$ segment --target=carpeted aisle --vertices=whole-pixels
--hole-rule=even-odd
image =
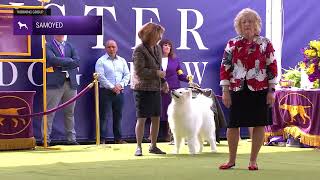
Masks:
[[[255,172],[251,172],[247,170],[250,148],[250,144],[244,140],[240,142],[239,153],[236,167],[232,170],[222,171],[218,169],[219,164],[223,163],[227,158],[228,147],[225,141],[218,145],[218,153],[209,153],[209,147],[205,147],[203,154],[192,156],[188,154],[187,146],[183,146],[183,154],[177,155],[171,154],[173,147],[164,142],[158,146],[170,153],[164,156],[148,154],[148,144],[144,144],[143,151],[145,156],[141,157],[134,157],[135,144],[117,145],[105,145],[97,146],[93,145],[73,146],[58,146],[62,150],[45,150],[39,147],[35,150],[25,151],[4,151],[0,152],[0,179],[3,180],[36,180],[40,179],[49,180],[94,180],[98,179],[119,180],[143,180],[147,179],[156,180],[226,180],[230,179],[245,180],[257,179],[262,180],[278,179],[285,180],[298,179],[308,180],[319,179],[318,174],[320,167],[320,151],[312,149],[281,147],[263,147],[260,154],[259,165],[260,170]]]

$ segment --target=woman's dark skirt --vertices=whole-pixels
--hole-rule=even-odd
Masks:
[[[161,113],[161,98],[160,91],[144,91],[134,90],[133,93],[135,102],[136,110],[136,117],[139,118],[158,117],[160,117]]]
[[[243,90],[235,92],[231,91],[231,95],[232,103],[230,110],[230,116],[228,124],[228,128],[247,127],[252,127],[261,126],[272,125],[271,109],[266,102],[266,98],[267,96],[268,90],[254,91],[249,90],[246,86]]]

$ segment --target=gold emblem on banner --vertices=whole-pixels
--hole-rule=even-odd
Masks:
[[[303,120],[303,124],[306,124],[307,120],[311,121],[310,116],[307,114],[306,109],[311,108],[312,108],[313,105],[310,99],[304,95],[303,94],[295,93],[289,93],[280,99],[279,104],[279,108],[289,112],[290,118],[290,123],[297,121],[296,117],[301,116],[299,117]],[[298,105],[287,104],[285,103],[281,104],[281,103],[283,100],[287,100],[290,95],[294,95],[307,100],[310,104],[311,105],[302,105],[298,104]]]
[[[291,118],[290,122],[293,122],[297,120],[294,117],[298,115],[303,119],[303,124],[306,124],[306,121],[307,119],[310,120],[310,116],[308,116],[305,110],[305,108],[310,108],[311,106],[294,105],[283,104],[279,107],[282,109],[289,111],[290,116]]]
[[[20,108],[12,108],[0,109],[0,114],[3,115],[19,115],[19,112],[18,111],[22,109],[24,109],[27,107],[22,107]],[[0,117],[0,126],[3,126],[4,125],[3,121],[6,119],[10,120],[14,122],[14,127],[16,128],[18,126],[19,120],[23,123],[24,126],[26,123],[25,119],[16,117],[7,117],[9,118]]]
[[[23,114],[21,111],[28,114],[32,112],[31,109],[30,105],[23,99],[17,96],[1,96],[0,99],[1,106],[0,110],[0,114],[3,115],[19,115]],[[27,117],[28,118],[12,117],[0,117],[0,135],[3,135],[10,136],[18,134],[22,132],[28,127],[31,122],[31,118]],[[6,104],[2,102],[8,102],[8,98],[13,100],[22,102],[23,105],[19,107],[8,107],[2,106]],[[9,126],[10,132],[6,132],[5,128]]]

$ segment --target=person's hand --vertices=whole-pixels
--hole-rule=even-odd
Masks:
[[[267,104],[271,107],[272,107],[275,101],[275,97],[274,92],[269,92],[267,93],[267,97],[266,101],[267,99]]]
[[[116,87],[112,88],[112,91],[117,94],[121,93],[120,92],[120,90],[115,86]]]
[[[167,82],[165,82],[164,84],[163,82],[162,89],[162,90],[164,93],[168,93],[169,91],[169,86]]]
[[[120,94],[123,89],[121,85],[120,84],[116,84],[112,90],[114,92],[117,94]]]
[[[161,78],[165,78],[166,74],[166,72],[165,71],[157,70],[157,75]]]
[[[224,104],[226,108],[230,108],[232,104],[231,98],[230,91],[223,91],[222,95],[222,99],[223,103]]]
[[[123,88],[120,84],[116,84],[115,86],[118,90],[122,91],[120,90],[123,90]]]

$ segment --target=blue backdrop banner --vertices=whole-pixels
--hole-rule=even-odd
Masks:
[[[219,83],[219,68],[223,52],[227,41],[236,35],[233,25],[233,19],[240,10],[247,7],[254,9],[260,14],[263,22],[262,35],[265,31],[266,2],[259,0],[230,0],[226,1],[212,0],[202,0],[198,1],[190,0],[173,0],[169,1],[157,0],[150,1],[146,0],[133,1],[115,0],[54,0],[46,7],[51,8],[53,16],[79,16],[94,15],[103,17],[103,35],[77,36],[68,36],[67,38],[79,51],[81,62],[78,77],[80,85],[78,90],[82,89],[91,82],[96,60],[105,53],[103,43],[106,39],[113,39],[117,41],[119,49],[118,54],[127,60],[130,69],[132,69],[132,49],[140,42],[137,36],[137,32],[144,23],[151,21],[159,23],[166,28],[164,37],[172,40],[178,57],[182,62],[182,67],[185,73],[194,75],[195,81],[205,88],[212,88],[216,94],[221,94]],[[37,90],[34,104],[34,112],[42,111],[42,63],[0,63],[0,90]],[[76,126],[77,138],[83,140],[93,140],[95,136],[94,92],[90,92],[76,102]],[[136,120],[134,103],[131,88],[125,87],[125,97],[124,114],[122,124],[122,130],[124,138],[131,138],[135,136],[134,129]],[[58,112],[54,121],[52,139],[59,140],[64,139],[64,129],[62,112]],[[32,36],[32,48],[33,58],[38,58],[41,54],[41,49],[39,36]],[[36,139],[41,138],[40,129],[41,118],[33,118]],[[108,121],[108,136],[112,138],[112,122]],[[24,5],[40,5],[39,1],[25,1]],[[2,4],[9,4],[10,0],[1,0]],[[48,35],[47,40],[53,38]]]
[[[320,27],[320,23],[317,18],[320,17],[320,6],[318,5],[319,1],[315,0],[308,0],[302,3],[301,1],[297,0],[283,0],[284,25],[284,34],[282,50],[282,67],[286,69],[290,67],[293,67],[298,64],[298,62],[303,60],[302,49],[307,46],[311,40],[318,40],[320,37],[320,29],[316,27]]]

